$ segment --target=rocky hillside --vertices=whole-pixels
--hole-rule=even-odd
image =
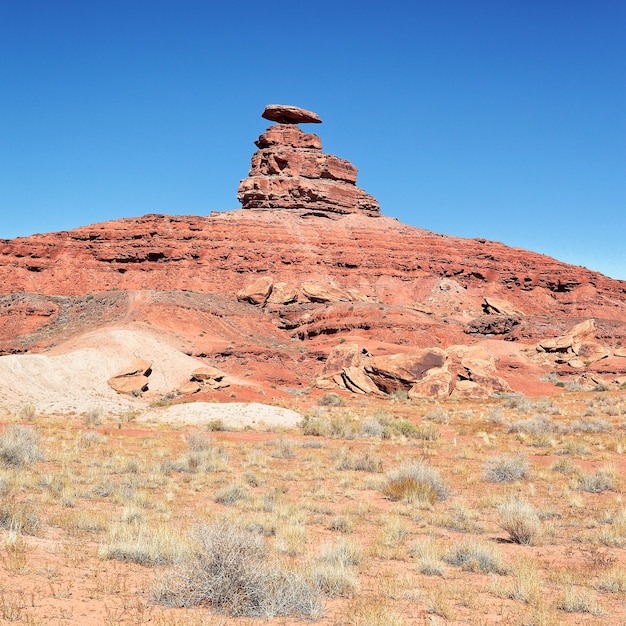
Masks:
[[[240,184],[240,197],[245,209],[205,217],[153,215],[107,222],[70,231],[0,241],[0,355],[43,351],[100,328],[133,328],[161,337],[182,352],[258,386],[262,393],[279,393],[279,389],[313,387],[388,395],[401,391],[413,396],[443,398],[449,395],[484,395],[514,391],[543,393],[555,390],[554,384],[579,388],[626,383],[626,283],[537,254],[482,239],[462,239],[428,232],[380,215],[376,201],[355,185],[356,169],[348,162],[322,152],[320,139],[296,128],[313,113],[269,108],[268,119],[278,122],[259,138],[249,177]],[[233,390],[203,388],[198,391],[224,397]],[[188,393],[195,385],[179,385]]]

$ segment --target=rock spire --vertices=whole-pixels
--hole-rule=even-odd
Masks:
[[[259,150],[253,155],[249,177],[241,181],[238,192],[238,198],[244,209],[304,209],[341,214],[358,213],[376,216],[381,212],[375,198],[356,186],[357,170],[349,161],[322,152],[322,144],[318,135],[305,133],[298,127],[297,123],[322,123],[315,113],[296,107],[284,105],[268,105],[262,115],[266,119],[278,122],[266,130],[255,143]]]

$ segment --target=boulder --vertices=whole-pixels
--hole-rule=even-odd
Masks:
[[[467,398],[481,398],[486,397],[489,395],[479,384],[469,380],[458,380],[450,397]]]
[[[555,345],[554,350],[563,352],[570,351],[577,354],[582,343],[596,343],[596,331],[595,320],[589,319],[576,325],[561,336],[557,338]],[[542,341],[542,346],[546,349],[544,345]]]
[[[140,375],[149,376],[151,372],[152,364],[150,361],[141,358],[137,358],[127,367],[114,374],[112,378],[117,378],[128,377],[136,375]]]
[[[446,366],[442,368],[433,368],[427,371],[423,379],[413,385],[408,392],[409,399],[431,398],[438,399],[445,399],[450,395],[453,376]]]
[[[342,374],[334,374],[332,378],[333,382],[341,389],[343,390],[347,390],[347,389],[344,378],[343,378]]]
[[[345,386],[351,391],[355,393],[379,395],[384,395],[368,375],[367,375],[362,367],[347,367],[343,369],[342,375]]]
[[[113,377],[107,381],[110,387],[111,387],[116,391],[120,393],[126,393],[128,394],[139,393],[147,390],[149,381],[148,377],[141,374],[137,374],[133,375],[128,375],[117,377]]]
[[[498,314],[498,315],[489,314],[475,318],[468,323],[464,330],[465,334],[487,335],[503,335],[511,333],[521,322],[521,318],[517,317]]]
[[[314,384],[315,388],[322,390],[333,390],[336,386],[334,382],[328,379],[324,378],[318,378]]]
[[[139,393],[147,390],[149,381],[148,377],[151,373],[152,363],[146,359],[137,358],[127,367],[119,371],[107,381],[108,385],[116,391],[120,393],[129,393],[127,394]]]
[[[344,291],[332,285],[323,286],[313,282],[308,281],[301,284],[300,288],[303,294],[309,301],[314,302],[323,303],[330,302],[347,301],[351,300],[350,296]]]
[[[442,368],[446,363],[446,356],[443,350],[436,348],[429,348],[410,352],[374,357],[367,360],[364,366],[364,370],[377,387],[384,392],[389,394],[399,389],[409,390],[418,382],[423,379],[427,371],[433,368]]]
[[[254,305],[261,306],[265,304],[272,292],[273,286],[273,279],[268,276],[264,276],[257,279],[255,282],[239,291],[237,295],[237,300],[244,302],[248,302]]]
[[[190,395],[198,392],[202,389],[202,385],[196,381],[186,381],[178,387],[178,392],[183,395]]]
[[[223,379],[225,375],[225,373],[217,368],[209,365],[207,365],[196,369],[192,372],[191,379],[193,381],[203,382],[212,380],[219,381]]]
[[[296,106],[286,105],[271,104],[267,105],[262,115],[263,118],[283,124],[314,123],[321,123],[322,121],[316,113],[307,110]]]
[[[276,304],[285,305],[295,303],[298,299],[298,294],[296,289],[290,286],[285,282],[278,282],[273,285],[271,293],[266,301],[270,304]]]
[[[583,342],[578,346],[577,355],[585,364],[593,363],[608,357],[610,353],[608,349],[595,342]]]
[[[321,374],[325,376],[341,373],[346,368],[354,367],[360,365],[363,357],[363,350],[357,343],[349,342],[334,346],[330,351]]]
[[[488,297],[484,297],[483,309],[486,314],[491,314],[517,317],[523,315],[517,308],[506,300],[490,296]]]

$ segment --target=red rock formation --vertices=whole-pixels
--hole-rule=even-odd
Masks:
[[[249,177],[242,181],[239,187],[238,198],[244,209],[307,209],[342,214],[360,212],[370,215],[377,215],[380,210],[376,200],[356,185],[357,170],[350,162],[322,152],[321,140],[315,135],[302,132],[294,123],[301,122],[321,121],[315,114],[295,107],[282,107],[278,105],[269,105],[275,107],[268,113],[269,106],[262,116],[281,122],[268,128],[255,143],[259,149],[253,156]]]
[[[550,384],[538,382],[548,372],[573,377],[592,371],[614,381],[626,374],[626,359],[612,355],[626,343],[626,284],[535,253],[509,248],[496,242],[446,237],[401,224],[382,215],[375,220],[363,214],[311,216],[311,211],[235,211],[209,217],[146,215],[67,231],[0,242],[0,354],[39,350],[97,326],[138,324],[164,334],[188,353],[206,360],[226,371],[267,385],[294,387],[311,384],[320,377],[331,348],[344,339],[364,347],[374,357],[454,344],[486,344],[497,365],[489,375],[507,381],[513,390],[549,391]],[[595,318],[594,342],[580,341],[584,359],[582,369],[557,361],[558,353],[536,351],[536,343],[563,337],[578,323]],[[237,301],[237,293],[263,277],[273,288],[263,307]],[[441,377],[421,381],[417,394],[444,393],[447,384]],[[516,317],[485,311],[485,301],[504,309],[501,300],[523,314]],[[331,287],[339,297],[315,302],[311,285]],[[470,378],[458,388],[474,394],[481,372],[463,370]],[[603,349],[612,356],[590,363]]]

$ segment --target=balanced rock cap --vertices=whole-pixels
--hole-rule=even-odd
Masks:
[[[262,115],[263,118],[280,123],[285,124],[312,123],[321,123],[322,121],[316,113],[295,106],[271,104],[267,105]]]

